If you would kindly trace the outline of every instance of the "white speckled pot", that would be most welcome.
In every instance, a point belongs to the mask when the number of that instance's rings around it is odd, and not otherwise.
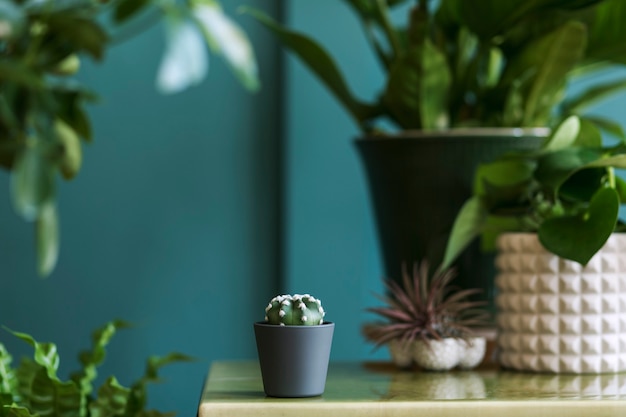
[[[412,347],[410,343],[404,343],[397,339],[392,339],[388,344],[388,346],[392,361],[397,367],[402,368],[407,368],[412,366],[413,362],[413,356]]]
[[[454,338],[446,338],[442,340],[430,340],[427,342],[420,340],[416,340],[413,344],[413,360],[421,369],[436,371],[444,371],[449,370],[458,366],[464,369],[470,369],[478,365],[482,360],[485,354],[486,346],[486,340],[482,337],[475,337],[467,341]]]
[[[496,302],[498,307],[498,335],[499,361],[505,367],[519,370],[558,373],[602,373],[626,371],[626,234],[613,234],[605,245],[585,267],[575,262],[562,259],[545,250],[541,245],[536,234],[511,233],[500,236],[498,243],[499,254],[495,260],[499,273],[496,279],[496,285],[499,291]]]

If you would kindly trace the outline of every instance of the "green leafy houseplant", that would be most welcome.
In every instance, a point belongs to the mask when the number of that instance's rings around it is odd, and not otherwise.
[[[180,2],[169,0],[45,0],[37,1],[7,0],[0,3],[0,165],[11,172],[11,190],[13,205],[18,215],[36,225],[39,273],[48,275],[54,267],[58,256],[59,230],[55,193],[56,178],[59,173],[66,179],[71,179],[79,172],[82,162],[82,142],[90,142],[94,137],[85,104],[96,99],[96,93],[79,83],[74,77],[85,57],[99,61],[103,60],[108,49],[117,43],[142,32],[148,24],[165,22],[167,45],[158,71],[157,85],[161,91],[168,93],[178,92],[201,81],[207,73],[206,43],[215,53],[223,56],[246,87],[253,90],[258,87],[255,61],[250,44],[242,30],[226,16],[216,0],[191,0]]]
[[[378,96],[368,102],[356,97],[334,60],[324,48],[308,36],[285,28],[258,11],[248,11],[273,32],[286,48],[295,54],[323,83],[340,102],[363,131],[376,131],[382,118],[392,121],[401,129],[439,130],[452,127],[491,126],[522,127],[549,126],[571,114],[580,114],[590,103],[626,87],[626,79],[593,86],[574,97],[565,97],[566,86],[574,76],[626,62],[626,27],[622,24],[626,19],[626,4],[620,0],[475,0],[406,1],[400,0],[344,0],[345,4],[353,10],[363,26],[364,33],[385,72],[385,79]],[[395,7],[409,4],[408,13],[399,27],[395,24],[392,11]],[[623,136],[621,128],[612,121],[595,119],[602,127]]]
[[[452,262],[472,240],[482,234],[484,249],[493,249],[494,237],[504,231],[517,231],[536,232],[542,245],[550,252],[585,265],[604,244],[613,232],[622,230],[622,224],[619,218],[619,208],[626,200],[626,182],[615,173],[615,169],[626,169],[626,143],[621,141],[613,145],[603,145],[600,133],[592,124],[571,116],[562,123],[538,151],[512,152],[479,167],[476,172],[474,194],[464,205],[457,216],[449,241],[444,262],[444,267]]]
[[[161,367],[174,362],[191,360],[186,356],[178,353],[174,353],[161,357],[150,357],[147,361],[144,375],[129,387],[124,387],[112,376],[106,379],[96,392],[92,384],[97,376],[97,368],[105,360],[105,348],[117,330],[128,326],[117,320],[106,324],[94,332],[91,350],[82,351],[79,358],[82,368],[65,381],[61,380],[57,374],[60,359],[55,345],[51,343],[41,343],[24,333],[12,332],[15,336],[30,344],[34,350],[33,360],[24,358],[15,369],[12,365],[12,358],[3,345],[0,343],[0,417],[21,417],[38,416],[65,417],[144,416],[159,417],[173,414],[147,409],[147,384],[159,381],[158,371]]]

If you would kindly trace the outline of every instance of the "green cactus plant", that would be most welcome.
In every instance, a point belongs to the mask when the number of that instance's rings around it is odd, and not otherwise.
[[[265,310],[265,321],[270,324],[283,326],[288,325],[296,325],[313,326],[323,324],[323,320],[325,313],[321,305],[321,301],[308,294],[301,295],[296,293],[295,295],[278,295],[271,300]]]

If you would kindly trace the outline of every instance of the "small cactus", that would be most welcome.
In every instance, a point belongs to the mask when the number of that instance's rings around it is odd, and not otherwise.
[[[273,298],[265,309],[265,321],[270,324],[285,326],[286,325],[300,325],[311,326],[323,324],[323,320],[325,313],[321,305],[321,301],[308,294],[301,295],[296,294],[294,295],[280,295]]]

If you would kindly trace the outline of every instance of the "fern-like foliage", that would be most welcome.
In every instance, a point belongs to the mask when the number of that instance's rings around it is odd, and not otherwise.
[[[430,279],[428,262],[424,261],[419,265],[415,263],[411,276],[404,266],[402,285],[392,280],[385,280],[386,296],[376,295],[387,306],[367,309],[387,320],[365,325],[363,331],[365,337],[379,346],[397,338],[405,344],[420,338],[425,341],[434,339],[439,340],[450,337],[466,339],[473,334],[472,327],[485,325],[489,316],[481,307],[486,303],[482,301],[471,301],[470,296],[480,293],[480,289],[469,289],[459,290],[450,284],[456,274],[454,269],[438,270]]]
[[[15,336],[31,345],[34,351],[32,359],[24,358],[16,368],[12,368],[12,357],[0,343],[0,417],[32,417],[36,416],[57,417],[160,417],[176,415],[147,409],[147,384],[161,381],[157,373],[161,367],[171,363],[192,360],[187,356],[176,352],[162,357],[155,356],[148,358],[144,375],[128,388],[123,386],[112,375],[95,391],[93,384],[97,376],[97,368],[103,363],[106,356],[106,347],[117,330],[128,327],[124,321],[111,321],[93,332],[91,349],[80,352],[79,358],[82,368],[72,374],[68,381],[63,381],[56,375],[60,359],[56,347],[53,343],[40,343],[28,334],[7,330]]]

